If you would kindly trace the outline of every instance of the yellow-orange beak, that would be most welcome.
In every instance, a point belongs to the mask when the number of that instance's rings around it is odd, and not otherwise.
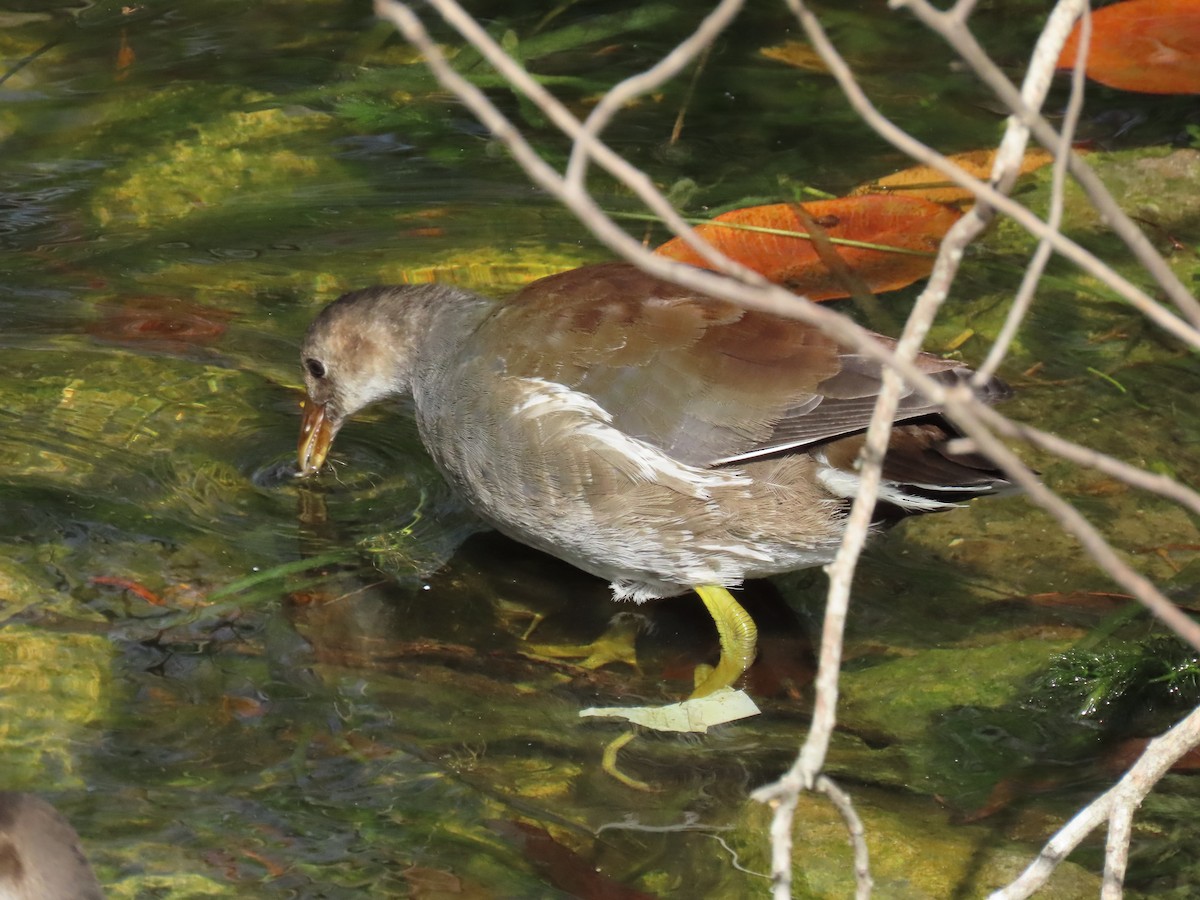
[[[309,399],[305,401],[298,449],[298,475],[302,477],[316,473],[324,463],[339,425],[327,417],[325,404],[319,404]]]

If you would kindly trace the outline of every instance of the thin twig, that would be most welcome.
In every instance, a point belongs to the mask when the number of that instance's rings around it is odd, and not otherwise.
[[[1051,490],[1006,447],[985,424],[988,414],[965,385],[951,388],[940,401],[953,421],[975,442],[978,450],[993,461],[1018,486],[1024,490],[1029,500],[1049,512],[1067,532],[1073,535],[1101,569],[1132,594],[1154,615],[1191,645],[1200,650],[1200,625],[1171,601],[1148,579],[1125,562],[1095,527],[1073,506]]]
[[[971,191],[978,200],[984,201],[1014,220],[1035,237],[1049,241],[1056,251],[1112,289],[1162,329],[1194,347],[1200,347],[1200,331],[1166,309],[1143,291],[1075,242],[1052,229],[1028,209],[995,190],[988,184],[969,175],[958,166],[898,127],[879,112],[865,95],[845,61],[832,45],[815,17],[807,13],[800,18],[809,39],[841,87],[851,106],[879,135],[918,162],[936,169],[952,182]],[[1005,79],[1016,103],[1024,110],[1020,95]],[[1050,129],[1053,139],[1051,148],[1059,136]],[[794,11],[797,4],[789,2]],[[1071,173],[1077,175],[1073,164]]]
[[[1051,512],[1079,541],[1100,567],[1187,641],[1200,650],[1200,627],[1165,597],[1151,582],[1122,561],[1099,533],[1080,513],[1047,488],[981,423],[985,408],[966,390],[951,391],[913,379],[903,359],[894,359],[891,364],[933,401],[944,404],[947,414],[989,455],[989,447],[998,449],[993,458],[1016,483],[1027,488],[1031,500]],[[796,13],[811,43],[841,86],[852,106],[882,136],[974,192],[978,198],[1017,219],[1020,223],[1055,245],[1059,252],[1067,253],[1067,247],[1056,240],[1062,236],[987,184],[967,176],[959,168],[920,143],[879,114],[862,91],[846,63],[829,40],[818,20],[797,0],[788,0],[788,5]],[[1200,348],[1200,332],[1193,339],[1191,327],[1151,301],[1142,310],[1149,317],[1167,320],[1192,344]],[[1110,286],[1120,277],[1110,272],[1106,281]]]
[[[1123,807],[1134,810],[1161,779],[1181,757],[1200,744],[1200,707],[1165,733],[1149,743],[1140,758],[1114,786],[1078,813],[1048,841],[1039,855],[1014,882],[990,895],[989,900],[1022,900],[1031,896],[1047,882],[1055,869],[1089,834],[1112,816],[1116,808]]]
[[[1135,805],[1128,803],[1115,803],[1109,819],[1109,826],[1105,850],[1105,864],[1102,877],[1101,900],[1121,900],[1128,859]]]
[[[1177,503],[1200,516],[1200,494],[1168,476],[1148,472],[1093,449],[1074,443],[1025,423],[1016,422],[988,407],[978,407],[976,411],[985,424],[1000,434],[1010,437],[1020,439],[1070,462],[1099,471],[1133,487],[1150,492]]]
[[[617,111],[634,99],[654,90],[683,70],[694,58],[711,46],[717,35],[723,31],[744,6],[744,0],[721,0],[717,7],[703,20],[695,31],[651,68],[619,83],[608,90],[583,123],[583,131],[593,139],[597,138]],[[583,190],[589,150],[595,141],[575,141],[567,166],[565,180],[571,190]]]
[[[1065,207],[1065,181],[1071,153],[1072,140],[1083,106],[1084,86],[1085,82],[1083,65],[1091,30],[1090,9],[1084,4],[1083,9],[1081,42],[1078,53],[1078,63],[1072,79],[1072,88],[1059,142],[1055,150],[1051,184],[1050,207],[1046,225],[1056,232],[1060,229]],[[1031,306],[1039,283],[1051,256],[1052,247],[1044,237],[1039,242],[1003,325],[984,362],[977,370],[973,380],[976,387],[981,387],[990,381],[997,371]],[[1052,18],[1047,30],[1055,23]]]
[[[685,91],[668,140],[668,146],[675,146],[681,138],[687,113],[695,93],[711,55],[713,45],[709,44],[702,52],[693,71],[692,76]]]
[[[577,118],[507,53],[455,0],[426,0],[429,4],[477,50],[511,86],[525,94],[562,132],[576,143],[573,152],[581,150],[632,190],[671,231],[682,238],[716,269],[736,276],[747,283],[764,283],[762,276],[726,258],[699,237],[640,169],[629,163],[590,133]],[[440,82],[463,100],[498,139],[505,143],[529,175],[546,189],[583,207],[595,207],[597,234],[610,247],[632,241],[616,226],[595,206],[582,183],[565,183],[540,157],[513,126],[476,87],[452,69],[409,6],[396,0],[376,0],[376,14],[393,22],[411,43],[418,47]],[[552,189],[546,179],[557,183]]]
[[[586,191],[581,173],[567,180],[546,163],[480,91],[452,70],[413,12],[401,4],[379,0],[378,9],[419,49],[442,84],[455,93],[508,148],[533,180],[571,209],[602,242],[651,273],[695,290],[810,323],[886,365],[883,393],[869,437],[862,489],[851,516],[858,515],[843,548],[846,560],[856,556],[854,544],[864,538],[871,500],[878,478],[880,432],[886,435],[887,405],[901,378],[937,404],[1036,503],[1052,513],[1109,575],[1194,645],[1200,646],[1200,628],[1172,605],[1149,581],[1130,568],[1076,510],[1042,484],[996,437],[997,432],[1016,436],[1196,509],[1200,498],[1181,485],[1011,421],[985,406],[964,385],[948,390],[919,371],[912,361],[916,346],[945,295],[976,220],[947,238],[928,286],[895,354],[882,347],[851,321],[817,305],[797,302],[794,296],[731,263],[710,248],[698,247],[710,263],[736,276],[732,279],[649,254],[601,211]],[[976,197],[1015,219],[1043,242],[1110,285],[1159,326],[1198,347],[1200,334],[1055,230],[1057,222],[1046,223],[987,184],[966,175],[877,114],[813,18],[821,42],[813,40],[861,116],[888,139],[975,193]],[[644,174],[612,152],[596,137],[606,118],[594,116],[585,127],[519,67],[451,0],[429,2],[574,141],[580,159],[593,159],[634,191],[676,233],[688,237],[691,231]],[[789,880],[792,818],[800,789],[815,787],[832,796],[820,771],[825,751],[817,740],[778,783],[760,789],[753,794],[776,809],[771,828],[775,895],[784,898]],[[831,572],[831,600],[822,649],[822,677],[835,679],[832,689],[824,689],[813,717],[827,738],[835,718],[836,680],[848,594],[844,571]],[[1063,142],[1035,111],[1044,96],[1047,60],[1058,33],[1043,40],[1025,96],[1002,93],[1021,127],[1028,127],[1062,156]],[[842,812],[855,843],[857,890],[862,897],[871,889],[860,822]],[[1010,125],[1007,149],[994,177],[1002,184],[1011,176],[1010,147],[1024,143],[1019,129]],[[940,23],[946,28],[963,30],[974,2],[960,0]],[[1154,742],[1134,770],[1146,773],[1152,787],[1161,753]],[[1053,840],[1031,870],[1066,855]],[[1124,865],[1118,849],[1108,859],[1117,883]],[[1188,315],[1188,305],[1168,290],[1178,307]],[[1119,821],[1114,833],[1114,847],[1122,844]],[[897,1],[902,5],[921,6],[925,0]],[[737,5],[728,0],[713,15]]]
[[[889,0],[893,8],[908,8],[926,25],[946,41],[996,95],[1009,111],[1027,124],[1035,137],[1046,149],[1053,151],[1058,142],[1058,135],[1048,121],[1025,106],[1017,90],[979,44],[967,26],[965,17],[957,14],[957,7],[948,13],[939,10],[926,0]],[[1091,167],[1077,154],[1072,153],[1069,162],[1070,171],[1102,218],[1130,249],[1139,263],[1150,275],[1195,328],[1200,328],[1200,304],[1153,246],[1140,228],[1123,210]],[[1079,263],[1056,244],[1055,249]],[[1042,233],[1029,229],[1039,239]],[[1116,284],[1105,281],[1113,288]]]
[[[754,796],[772,800],[776,822],[772,830],[774,836],[789,833],[796,802],[785,799],[780,792],[811,787],[823,766],[835,721],[842,642],[852,575],[867,534],[900,385],[894,370],[887,371],[864,447],[859,488],[837,558],[830,567],[830,579],[815,687],[816,694],[812,725],[794,767],[782,780]],[[982,231],[991,215],[990,207],[979,203],[970,214],[954,226],[945,238],[928,285],[914,307],[895,355],[898,359],[911,360],[948,293],[965,246]],[[1071,13],[1068,8],[1042,37],[1027,82],[1025,100],[1036,107],[1043,103],[1057,50],[1053,44],[1066,40]],[[1011,120],[993,176],[1000,189],[1010,188],[1017,174],[1028,132],[1015,120]],[[827,64],[840,62],[818,23],[799,0],[787,1]],[[790,897],[790,852],[773,851],[775,896]],[[1163,598],[1164,603],[1152,604],[1158,614],[1185,624],[1191,621]],[[1040,501],[1068,507],[1027,472],[1026,477],[1037,485]],[[1127,579],[1141,578],[1112,554],[1109,563]],[[967,431],[983,445],[999,442],[982,428]],[[1074,523],[1086,545],[1091,526],[1076,513]],[[1200,628],[1194,630],[1200,641]]]
[[[865,837],[865,829],[862,821],[855,810],[850,796],[845,792],[829,777],[822,775],[815,784],[815,789],[827,796],[842,817],[853,849],[857,900],[866,900],[870,895],[873,884],[869,869],[869,855]]]

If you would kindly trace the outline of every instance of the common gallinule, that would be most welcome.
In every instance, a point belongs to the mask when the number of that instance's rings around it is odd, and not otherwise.
[[[16,792],[0,792],[0,897],[4,900],[103,900],[103,894],[79,843],[78,836],[67,820],[48,803],[35,795]]]
[[[503,533],[610,581],[614,599],[639,601],[697,591],[715,620],[721,641],[721,662],[693,693],[696,698],[732,684],[755,658],[756,626],[727,590],[746,580],[830,562],[838,548],[850,499],[859,487],[855,462],[881,382],[881,366],[807,324],[751,311],[650,276],[626,263],[587,266],[537,280],[501,303],[444,285],[372,287],[345,295],[323,309],[309,328],[301,355],[308,395],[298,449],[300,474],[317,472],[345,419],[373,401],[395,394],[412,394],[420,437],[438,468],[481,517]],[[923,396],[911,390],[902,400],[886,458],[878,521],[887,524],[906,515],[946,509],[1006,485],[1001,474],[984,457],[950,452],[955,430]],[[972,371],[959,363],[922,353],[916,364],[945,384],[963,382]],[[995,379],[980,392],[990,402],[1009,392]]]

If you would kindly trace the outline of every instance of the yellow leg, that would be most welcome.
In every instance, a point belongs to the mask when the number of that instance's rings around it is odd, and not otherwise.
[[[659,789],[625,774],[618,768],[617,757],[620,751],[636,737],[636,731],[627,731],[607,745],[604,751],[602,759],[602,770],[621,783],[633,789],[646,792],[655,792]]]
[[[636,656],[636,639],[644,624],[644,616],[629,612],[619,612],[612,618],[606,631],[594,641],[585,645],[572,645],[538,644],[527,642],[522,652],[526,655],[534,657],[575,660],[581,668],[596,669],[614,663],[624,663],[640,671]],[[532,630],[526,631],[526,639]]]
[[[750,615],[740,606],[727,589],[721,586],[706,585],[694,587],[696,592],[704,602],[716,625],[720,639],[721,653],[718,665],[693,691],[691,698],[702,697],[733,684],[752,663],[756,655],[757,629]]]

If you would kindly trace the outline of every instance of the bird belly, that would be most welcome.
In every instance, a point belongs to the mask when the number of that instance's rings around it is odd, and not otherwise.
[[[466,396],[460,404],[439,404],[437,418],[417,416],[423,440],[443,473],[479,515],[503,533],[611,582],[616,597],[636,601],[679,594],[700,584],[739,585],[743,580],[823,564],[831,560],[839,541],[844,502],[823,489],[816,478],[816,462],[805,453],[720,469],[685,465],[658,449],[611,426],[606,412],[587,396],[552,382],[528,378],[500,378],[486,398]]]

